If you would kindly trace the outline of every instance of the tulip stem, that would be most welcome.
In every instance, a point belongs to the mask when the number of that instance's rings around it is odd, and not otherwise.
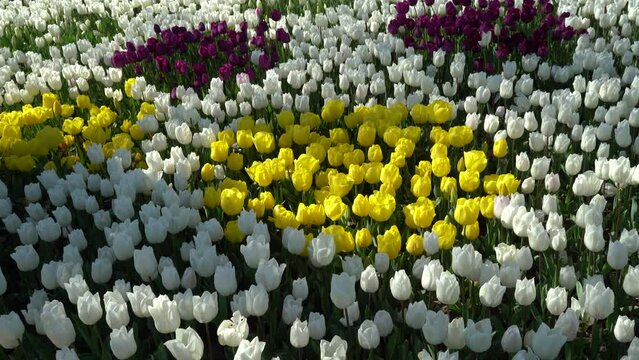
[[[210,324],[206,323],[205,326],[207,340],[208,348],[209,346],[209,351],[208,356],[209,360],[213,360],[213,351],[211,338],[210,334],[209,325]]]

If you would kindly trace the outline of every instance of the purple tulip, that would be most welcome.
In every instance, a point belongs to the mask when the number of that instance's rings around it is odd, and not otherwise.
[[[281,42],[283,43],[287,43],[290,42],[290,36],[284,29],[280,28],[279,27],[276,31],[276,39]]]
[[[183,60],[177,60],[175,63],[175,67],[179,74],[185,74],[187,73],[189,69],[188,70],[189,67],[187,62]]]
[[[279,21],[282,17],[282,15],[280,11],[278,10],[272,10],[270,14],[270,18],[275,21]]]

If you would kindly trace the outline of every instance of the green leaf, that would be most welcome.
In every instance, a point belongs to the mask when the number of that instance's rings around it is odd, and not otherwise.
[[[152,356],[151,358],[153,359],[162,360],[168,360],[170,359],[166,347],[162,344]]]

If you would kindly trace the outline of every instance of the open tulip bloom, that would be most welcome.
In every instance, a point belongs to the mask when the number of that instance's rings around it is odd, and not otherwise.
[[[639,290],[639,5],[637,1],[466,0],[402,0],[256,1],[252,0],[119,2],[33,1],[0,3],[0,358],[117,358],[235,359],[308,358],[333,359],[387,358],[450,359],[496,356],[520,359],[639,358],[639,340],[634,332]]]

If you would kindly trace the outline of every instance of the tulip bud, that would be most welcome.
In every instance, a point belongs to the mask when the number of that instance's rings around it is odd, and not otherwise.
[[[5,349],[13,349],[19,346],[22,341],[23,336],[25,331],[25,328],[18,314],[12,311],[9,314],[0,316],[0,338],[0,346]]]
[[[410,281],[404,270],[403,269],[396,272],[390,280],[390,286],[391,292],[394,298],[400,301],[404,301],[408,299],[412,291]]]
[[[323,314],[318,313],[314,312],[310,312],[309,317],[308,324],[309,334],[312,339],[319,340],[325,336],[326,330],[325,318]]]
[[[358,330],[358,341],[361,347],[368,350],[375,349],[379,345],[380,341],[380,334],[377,327],[373,321],[369,320],[363,321]]]
[[[306,321],[303,322],[298,319],[296,319],[292,326],[290,330],[290,341],[291,345],[295,348],[303,348],[307,346],[309,342],[309,329]]]
[[[110,347],[113,354],[117,359],[122,360],[127,359],[131,357],[135,354],[137,350],[137,346],[133,332],[133,328],[127,331],[126,327],[122,326],[121,328],[112,330],[110,337]]]
[[[567,293],[565,288],[561,287],[556,287],[548,290],[546,298],[546,306],[550,313],[556,316],[560,314],[566,309],[567,305]]]
[[[91,325],[95,324],[99,320],[100,320],[103,314],[102,308],[100,304],[100,297],[99,293],[92,294],[87,290],[83,295],[78,298],[77,303],[78,315],[80,319],[83,323],[87,325]]]
[[[635,336],[635,321],[630,319],[626,315],[618,317],[614,329],[614,334],[617,341],[624,343],[628,343],[632,341]]]
[[[516,353],[521,349],[522,345],[522,339],[520,331],[518,325],[512,325],[507,328],[503,335],[501,341],[501,345],[504,352],[511,353]]]
[[[490,348],[492,337],[492,326],[489,319],[482,320],[476,323],[470,318],[464,333],[466,344],[470,350],[476,353],[486,352]]]
[[[518,279],[516,283],[515,294],[515,298],[518,304],[525,306],[532,304],[536,297],[536,293],[535,282],[534,278],[529,280],[525,278],[522,280]],[[518,350],[512,352],[519,351]]]

